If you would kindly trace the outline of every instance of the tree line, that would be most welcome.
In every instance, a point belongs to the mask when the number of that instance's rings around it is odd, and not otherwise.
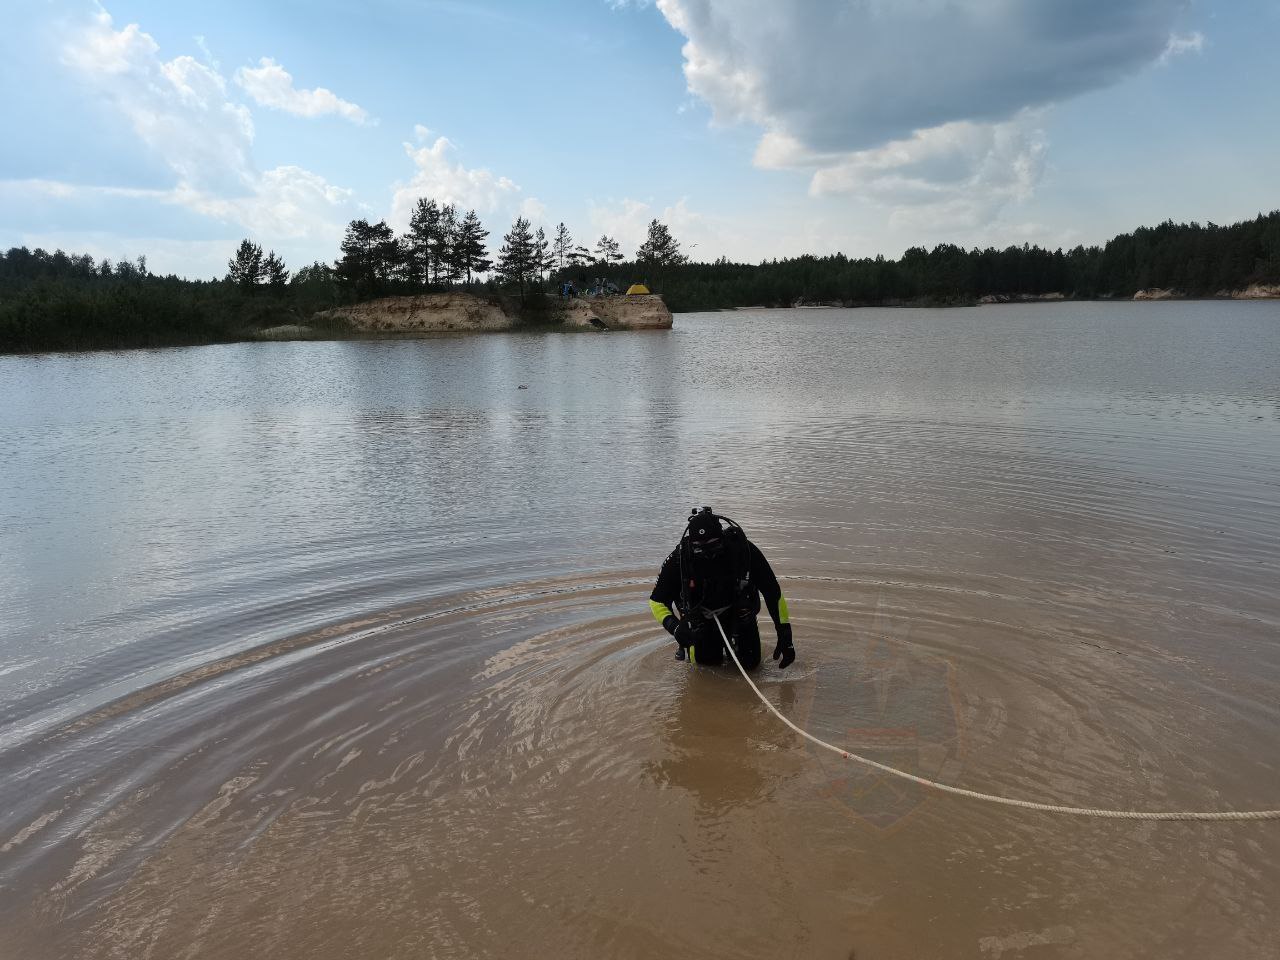
[[[655,219],[634,258],[626,260],[616,240],[605,235],[591,249],[576,243],[562,222],[550,235],[519,216],[491,255],[485,230],[476,213],[424,198],[417,203],[406,232],[399,236],[384,222],[352,221],[333,264],[317,262],[291,272],[281,258],[249,239],[240,242],[222,278],[206,281],[151,274],[144,259],[114,261],[18,246],[0,255],[0,352],[225,342],[251,337],[262,328],[284,323],[309,324],[316,311],[377,296],[461,289],[492,297],[544,298],[548,285],[609,280],[623,289],[634,280],[646,281],[676,312],[806,302],[860,305],[974,303],[984,297],[1062,295],[1075,298],[1130,297],[1141,288],[1164,287],[1189,296],[1214,296],[1255,283],[1280,284],[1280,210],[1231,225],[1165,222],[1114,237],[1104,245],[1051,250],[1030,245],[968,250],[951,244],[909,248],[901,258],[851,258],[841,254],[775,259],[759,263],[691,262],[666,226]]]
[[[785,306],[799,302],[856,305],[960,305],[978,303],[982,298],[1033,297],[1055,294],[1074,299],[1130,298],[1141,289],[1164,288],[1189,297],[1215,297],[1256,284],[1280,284],[1280,210],[1232,225],[1165,222],[1116,236],[1104,244],[1052,250],[1032,245],[967,250],[951,244],[909,248],[901,258],[851,258],[841,254],[780,259],[754,264],[735,263],[723,258],[710,263],[686,263],[670,270],[663,286],[664,299],[675,312],[758,305]]]
[[[492,259],[485,242],[491,233],[484,228],[474,208],[461,215],[454,205],[423,197],[417,201],[406,231],[399,237],[385,221],[354,220],[348,225],[331,276],[342,292],[356,299],[474,287],[483,274],[486,288],[513,288],[523,304],[530,292],[543,293],[548,282],[592,269],[609,273],[625,261],[619,242],[605,233],[591,249],[575,242],[564,222],[559,223],[550,239],[541,225],[535,231],[529,219],[518,215]],[[655,219],[650,225],[647,239],[637,251],[637,261],[657,270],[686,260],[667,227]],[[311,270],[323,271],[323,264],[313,264]]]

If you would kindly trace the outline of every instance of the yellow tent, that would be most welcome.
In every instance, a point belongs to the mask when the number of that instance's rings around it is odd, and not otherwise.
[[[630,286],[626,291],[626,295],[630,296],[635,295],[646,295],[650,294],[650,290],[643,283],[637,283]]]

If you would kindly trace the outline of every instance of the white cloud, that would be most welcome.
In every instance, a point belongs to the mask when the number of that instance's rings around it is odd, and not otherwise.
[[[336,234],[347,214],[353,212],[353,191],[331,185],[321,176],[299,167],[286,165],[267,170],[255,182],[249,196],[218,197],[178,188],[171,197],[173,201],[221,221],[241,224],[256,236],[280,238],[302,238],[315,233]]]
[[[1007,203],[1029,197],[1044,165],[1045,140],[1033,126],[1037,108],[1113,83],[1171,53],[1200,48],[1202,37],[1174,37],[1171,30],[1186,0],[811,0],[805,3],[779,3],[774,0],[656,0],[668,22],[687,38],[683,51],[688,90],[710,106],[715,122],[749,122],[763,129],[754,160],[759,167],[812,169],[811,194],[848,193],[888,207],[899,223],[918,218],[978,227],[996,217]]]
[[[930,223],[938,227],[977,227],[992,221],[1007,203],[1028,200],[1043,171],[1046,142],[1042,133],[1030,127],[1029,119],[997,124],[983,124],[960,121],[921,131],[911,137],[871,149],[849,154],[814,172],[810,190],[815,195],[853,193],[894,209],[893,217],[901,224]]]
[[[41,178],[0,180],[0,196],[17,200],[23,198],[37,197],[58,200],[73,200],[96,197],[118,197],[132,199],[147,199],[168,200],[172,198],[172,191],[143,188],[85,185]]]
[[[248,109],[227,100],[225,81],[214,69],[185,55],[166,62],[158,58],[159,45],[135,23],[115,31],[109,14],[104,11],[99,13],[63,47],[63,61],[74,67],[125,115],[140,140],[161,156],[182,183],[204,190],[234,190],[246,188],[252,181],[250,151],[255,131]]]
[[[733,258],[753,258],[757,252],[749,247],[750,231],[737,224],[692,210],[685,197],[660,209],[649,203],[629,198],[604,204],[592,202],[589,206],[590,236],[577,241],[592,249],[603,233],[620,242],[625,257],[632,258],[646,237],[648,225],[655,218],[667,225],[685,253],[697,259],[711,260],[723,255]]]
[[[1166,64],[1174,58],[1185,53],[1202,53],[1206,38],[1200,32],[1194,31],[1186,35],[1170,34],[1166,46],[1159,59],[1160,64]]]
[[[91,74],[125,74],[135,70],[138,63],[158,53],[158,45],[150,35],[142,32],[138,24],[130,24],[120,31],[111,29],[112,19],[104,9],[93,15],[93,26],[83,31],[64,47],[63,60]]]
[[[300,89],[294,87],[293,77],[281,65],[271,58],[263,57],[256,68],[241,67],[235,74],[236,83],[259,105],[304,117],[312,118],[333,114],[358,124],[369,123],[368,114],[361,106],[341,98],[326,88]]]
[[[204,57],[206,63],[215,71],[220,70],[220,63],[216,58],[203,35],[197,35],[193,38]]]
[[[1109,85],[1160,57],[1186,0],[860,0],[811,0],[805,3],[779,3],[774,0],[658,0],[658,7],[673,27],[685,35],[685,72],[690,91],[709,103],[720,120],[747,120],[791,136],[817,151],[861,150],[954,120],[997,121],[1011,118],[1020,111]]]
[[[320,175],[289,165],[260,173],[252,161],[254,128],[249,109],[228,99],[226,82],[215,67],[185,55],[162,61],[156,41],[135,23],[116,30],[108,13],[102,10],[68,40],[63,49],[63,61],[77,69],[93,88],[123,114],[140,140],[168,165],[177,181],[171,189],[152,193],[155,197],[263,235],[263,239],[298,237],[315,232],[337,236],[350,210],[351,192],[327,183]]]
[[[547,210],[545,203],[535,197],[527,197],[521,203],[519,209],[520,215],[528,220],[534,225],[547,226],[546,216]]]
[[[484,168],[468,168],[456,159],[456,147],[445,137],[438,137],[430,146],[417,146],[406,142],[403,147],[416,168],[413,177],[406,183],[396,185],[392,199],[391,222],[400,227],[406,226],[414,206],[419,198],[433,198],[442,203],[453,203],[463,210],[474,209],[482,213],[491,213],[503,209],[516,200],[521,188],[507,177],[497,175]],[[427,130],[419,125],[415,130]]]

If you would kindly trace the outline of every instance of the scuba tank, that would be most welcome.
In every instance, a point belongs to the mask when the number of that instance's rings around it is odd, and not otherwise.
[[[740,526],[730,518],[714,514],[709,507],[693,510],[679,545],[681,584],[681,609],[687,612],[696,612],[704,617],[721,614],[732,606],[755,605],[756,591],[750,581],[750,555],[748,539]],[[716,555],[701,554],[696,548],[693,533],[695,524],[715,524],[723,545]]]

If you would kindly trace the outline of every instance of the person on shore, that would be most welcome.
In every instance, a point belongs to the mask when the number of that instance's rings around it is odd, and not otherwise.
[[[679,544],[664,561],[650,599],[650,610],[657,621],[675,638],[679,646],[675,658],[703,664],[721,664],[726,658],[723,640],[713,617],[717,616],[744,670],[754,670],[763,658],[757,617],[762,599],[776,628],[777,642],[771,657],[785,670],[795,659],[788,605],[776,577],[764,555],[733,520],[714,514],[708,506],[692,512]]]

